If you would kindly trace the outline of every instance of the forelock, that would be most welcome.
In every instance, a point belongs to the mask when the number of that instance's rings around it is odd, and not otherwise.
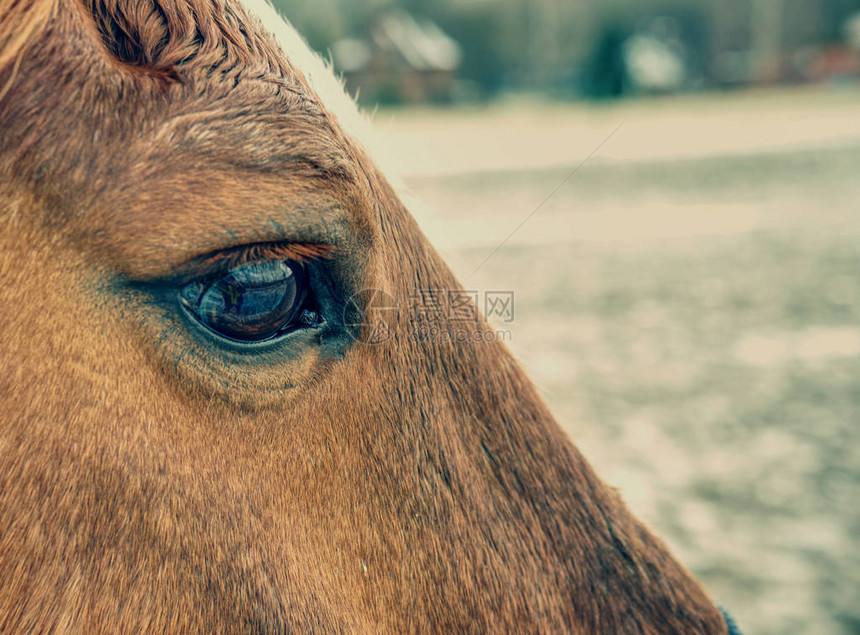
[[[310,89],[316,94],[326,110],[335,117],[348,136],[364,148],[393,185],[404,194],[406,189],[400,181],[396,167],[396,157],[389,154],[389,150],[377,143],[372,132],[370,121],[360,110],[354,99],[347,93],[342,82],[331,66],[312,50],[295,28],[266,0],[240,0],[247,12],[257,18],[265,31],[273,35],[286,57],[290,65],[304,77]]]

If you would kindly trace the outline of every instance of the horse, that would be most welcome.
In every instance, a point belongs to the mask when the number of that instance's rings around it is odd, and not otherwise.
[[[727,621],[702,586],[597,475],[561,429],[503,342],[416,335],[417,321],[450,335],[453,321],[421,291],[461,293],[463,288],[420,230],[367,140],[364,120],[333,75],[268,4],[252,0],[0,0],[0,500],[0,632],[306,632],[502,631],[596,633],[727,633]],[[469,303],[469,324],[484,330],[487,322]]]

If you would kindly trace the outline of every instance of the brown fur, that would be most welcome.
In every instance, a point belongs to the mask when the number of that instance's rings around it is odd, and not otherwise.
[[[224,356],[190,336],[179,319],[139,287],[170,276],[185,265],[243,245],[288,245],[298,257],[325,258],[331,275],[345,289],[382,288],[407,308],[415,290],[460,288],[382,176],[341,128],[257,23],[226,0],[0,0],[0,174],[0,596],[0,631],[155,632],[485,630],[596,633],[725,633],[722,617],[699,585],[599,479],[563,433],[503,345],[406,338],[412,309],[401,311],[394,338],[383,346],[350,345],[343,356],[330,355],[309,341],[288,355],[274,352],[250,359]]]

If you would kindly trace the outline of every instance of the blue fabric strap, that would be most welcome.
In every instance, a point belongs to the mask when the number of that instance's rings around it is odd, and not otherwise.
[[[727,626],[729,635],[743,635],[732,617],[728,614],[726,610],[721,607],[719,608],[722,613]]]

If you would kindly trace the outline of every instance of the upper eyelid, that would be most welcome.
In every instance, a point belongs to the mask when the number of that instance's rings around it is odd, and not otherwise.
[[[150,186],[146,196],[138,196],[132,191],[116,205],[122,209],[115,214],[106,214],[97,239],[92,240],[96,258],[122,278],[143,284],[150,283],[158,285],[172,281],[213,255],[256,244],[326,245],[350,251],[358,241],[369,242],[363,230],[367,223],[356,221],[365,213],[364,203],[345,190],[323,183],[309,187],[294,176],[278,178],[240,178],[235,174],[215,173],[204,185],[187,172],[178,168],[157,187]]]

